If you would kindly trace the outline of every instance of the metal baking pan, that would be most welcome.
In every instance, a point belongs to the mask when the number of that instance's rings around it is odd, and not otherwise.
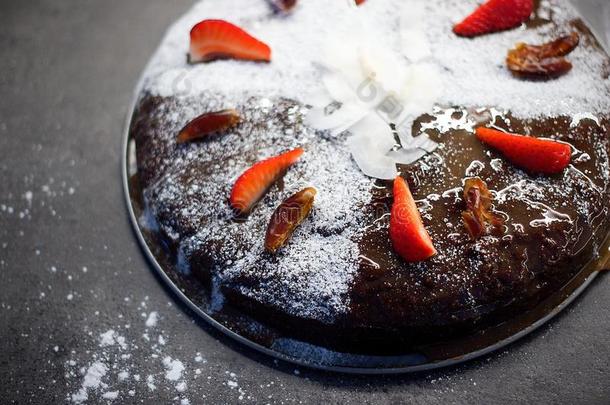
[[[128,212],[136,236],[151,265],[176,296],[181,301],[195,313],[227,336],[251,348],[270,356],[302,366],[331,371],[366,374],[406,373],[429,370],[454,365],[482,356],[506,346],[534,331],[556,316],[582,293],[602,270],[610,267],[610,234],[602,246],[599,258],[591,262],[582,269],[561,289],[532,309],[502,324],[480,330],[466,337],[449,342],[432,344],[399,355],[385,356],[376,356],[353,353],[339,353],[303,342],[298,342],[234,309],[219,312],[211,309],[209,293],[195,277],[179,271],[173,259],[165,249],[157,236],[141,226],[139,219],[142,214],[141,190],[138,183],[135,143],[130,137],[130,126],[139,90],[128,114],[123,136],[122,155],[122,179]],[[602,44],[608,49],[610,34],[610,2],[603,0],[572,0]]]

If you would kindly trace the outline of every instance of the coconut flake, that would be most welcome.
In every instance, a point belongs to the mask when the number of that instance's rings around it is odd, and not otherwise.
[[[395,146],[395,144],[390,126],[377,115],[373,114],[369,114],[355,126],[351,129],[352,135],[347,141],[349,149],[356,162],[362,171],[367,175],[375,178],[386,179],[391,179],[395,177],[397,173],[395,160],[391,157],[390,153]]]
[[[360,169],[368,176],[383,179],[390,179],[396,176],[396,163],[410,164],[437,148],[436,144],[424,135],[415,140],[405,128],[409,128],[416,117],[431,108],[440,93],[438,68],[430,63],[409,63],[401,53],[386,45],[387,38],[380,36],[366,25],[361,18],[356,18],[351,35],[333,38],[325,52],[325,59],[319,63],[326,69],[322,77],[322,82],[331,98],[339,104],[313,109],[308,116],[308,124],[320,130],[329,130],[333,136],[349,129],[352,134],[348,141],[349,148]],[[401,23],[405,29],[400,31],[399,36],[403,43],[403,54],[407,51],[410,60],[418,61],[429,56],[430,52],[421,21],[425,11],[422,3],[417,7],[405,10]],[[401,128],[401,145],[395,145],[389,122]]]

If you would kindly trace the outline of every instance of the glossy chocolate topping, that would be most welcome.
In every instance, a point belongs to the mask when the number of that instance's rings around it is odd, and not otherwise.
[[[402,168],[420,208],[426,226],[439,252],[437,256],[423,263],[407,264],[394,254],[388,236],[388,208],[391,204],[391,186],[379,182],[372,204],[367,207],[372,225],[360,241],[361,268],[351,290],[350,321],[366,327],[399,330],[406,327],[457,324],[466,321],[474,321],[510,306],[521,308],[532,305],[565,283],[596,254],[609,226],[608,214],[610,206],[608,159],[609,149],[607,119],[602,120],[599,125],[589,119],[571,127],[571,119],[563,117],[545,120],[518,120],[509,116],[495,115],[486,110],[472,115],[472,121],[484,125],[490,124],[517,133],[530,133],[567,142],[574,146],[572,163],[563,173],[551,176],[533,175],[517,169],[500,155],[480,143],[473,134],[465,130],[429,131],[433,138],[443,145],[438,152],[409,167]],[[459,216],[465,205],[462,195],[464,178],[479,177],[487,183],[494,197],[494,211],[504,217],[505,225],[502,237],[485,236],[473,242]],[[415,126],[416,132],[424,125],[434,117],[422,117]],[[439,112],[440,117],[448,115],[446,110]]]

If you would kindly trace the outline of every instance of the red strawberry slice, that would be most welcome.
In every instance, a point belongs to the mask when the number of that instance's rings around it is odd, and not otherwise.
[[[476,129],[476,135],[478,139],[494,148],[498,150],[514,164],[531,172],[537,173],[552,174],[560,172],[567,167],[571,159],[571,147],[567,144],[551,140],[507,133],[492,129],[480,127]]]
[[[267,45],[255,38],[239,27],[223,20],[204,20],[193,27],[190,33],[190,42],[189,63],[207,62],[219,59],[233,59],[259,61],[269,62],[271,59],[271,49]]]
[[[294,163],[298,161],[303,152],[303,148],[297,148],[293,150],[277,156],[266,159],[255,164],[243,173],[237,180],[233,187],[230,198],[230,203],[233,209],[240,215],[248,214],[256,203],[261,199],[268,190]]]
[[[393,191],[394,195],[394,202],[391,211],[390,226],[389,230],[392,243],[395,250],[406,262],[416,262],[423,261],[435,255],[437,252],[433,245],[432,241],[423,224],[422,219],[408,186],[404,179],[399,176],[394,181]]]
[[[467,17],[460,23],[454,26],[453,31],[458,35],[468,37],[472,37],[489,33],[513,28],[528,20],[533,10],[533,0],[488,0]]]

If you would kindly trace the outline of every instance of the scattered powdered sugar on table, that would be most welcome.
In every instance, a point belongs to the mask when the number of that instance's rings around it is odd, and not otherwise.
[[[152,311],[148,316],[148,317],[145,324],[146,324],[146,327],[151,328],[156,326],[158,321],[158,314],[156,311]]]
[[[165,379],[172,381],[176,381],[180,379],[184,370],[184,366],[181,361],[172,359],[172,358],[168,356],[163,359],[163,364],[166,370],[165,375]]]
[[[95,361],[86,371],[86,373],[83,378],[82,388],[76,393],[71,396],[72,401],[76,403],[82,403],[88,399],[88,390],[95,390],[101,387],[108,386],[102,383],[102,378],[104,378],[108,371],[108,367],[103,363],[99,361]]]
[[[12,217],[20,221],[31,221],[35,213],[40,214],[47,213],[58,220],[63,219],[57,213],[55,206],[55,200],[64,197],[73,195],[75,191],[75,187],[66,180],[60,180],[53,177],[43,178],[35,178],[32,174],[24,176],[23,180],[24,186],[28,188],[25,192],[16,194],[9,191],[7,194],[0,196],[0,216]],[[23,232],[19,231],[17,236],[24,237]],[[39,249],[35,255],[40,255]],[[70,166],[75,164],[72,160]]]
[[[127,349],[127,346],[125,337],[121,336],[116,332],[111,329],[104,333],[100,337],[100,347],[110,346],[115,344],[119,346],[123,350]]]
[[[113,401],[117,399],[119,395],[119,391],[108,391],[110,392],[105,392],[102,396],[103,399],[107,399],[108,400]]]
[[[142,321],[140,325],[127,324],[119,325],[98,334],[98,343],[95,349],[86,353],[91,359],[80,364],[76,359],[84,360],[72,349],[71,358],[65,362],[67,378],[80,379],[80,387],[68,395],[68,400],[74,403],[92,402],[96,398],[110,401],[117,400],[125,402],[140,390],[151,392],[158,390],[173,390],[181,401],[188,401],[187,378],[195,379],[197,375],[188,370],[185,362],[177,358],[163,345],[156,343],[160,340],[167,340],[163,330],[158,328],[159,311],[151,311],[150,313],[142,312]],[[150,361],[146,368],[135,368],[133,364],[136,356],[140,357],[143,353]],[[147,298],[138,306],[138,310],[146,310]],[[199,352],[194,363],[203,364],[204,360]],[[151,335],[159,338],[151,339]]]
[[[160,310],[150,310],[151,302],[147,296],[136,306],[131,306],[127,300],[123,309],[125,315],[115,314],[115,321],[98,328],[94,322],[88,325],[80,341],[94,340],[82,346],[58,348],[63,354],[66,386],[71,389],[66,394],[66,402],[77,404],[94,403],[132,403],[137,397],[139,401],[149,401],[155,398],[173,398],[169,403],[181,404],[206,403],[208,393],[212,387],[217,396],[215,400],[227,402],[261,403],[266,398],[256,398],[251,392],[264,382],[274,387],[274,381],[241,380],[241,371],[228,365],[225,360],[218,362],[207,358],[206,353],[184,346],[180,336],[164,329],[164,321],[170,313],[185,321],[189,319],[174,311],[164,313]],[[110,319],[112,315],[96,313],[95,319]],[[152,313],[157,320],[154,326],[149,326],[148,322]],[[161,336],[168,344],[163,346],[157,342]],[[168,308],[174,306],[168,302]]]

